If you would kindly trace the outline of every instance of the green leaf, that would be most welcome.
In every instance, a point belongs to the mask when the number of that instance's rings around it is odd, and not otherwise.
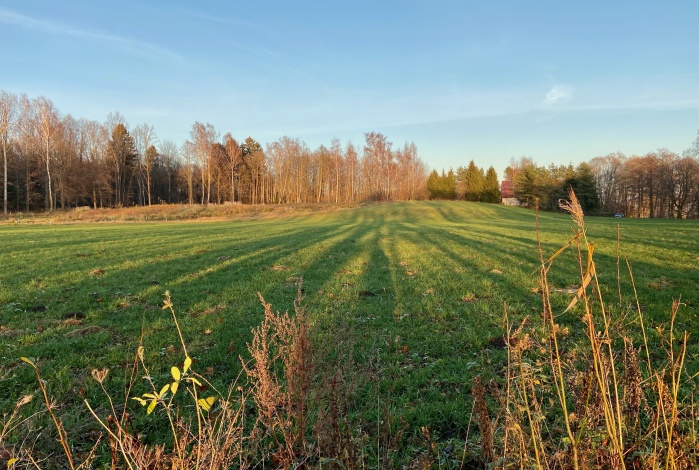
[[[174,365],[171,369],[171,373],[175,381],[179,382],[181,378],[181,374],[179,368],[175,366]]]

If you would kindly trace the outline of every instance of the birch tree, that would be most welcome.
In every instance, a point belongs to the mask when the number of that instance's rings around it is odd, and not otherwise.
[[[4,91],[0,91],[0,145],[2,146],[3,162],[3,215],[7,216],[8,206],[8,155],[10,140],[13,134],[17,124],[16,120],[18,109],[18,103],[17,96],[13,94]]]
[[[53,192],[51,170],[52,152],[54,143],[54,139],[60,123],[58,113],[52,101],[42,96],[40,96],[33,101],[36,115],[36,123],[42,143],[42,154],[45,165],[47,182],[48,209],[50,212],[55,210],[55,204]]]
[[[157,144],[158,138],[153,126],[145,123],[136,126],[133,130],[132,134],[138,155],[137,170],[136,175],[139,192],[139,203],[143,205],[147,204],[151,206],[151,177],[154,161],[149,161],[146,154],[149,148]]]
[[[195,158],[199,161],[202,183],[202,191],[201,204],[209,203],[211,199],[211,184],[212,180],[211,157],[211,152],[212,146],[218,139],[218,135],[213,125],[209,123],[203,124],[195,121],[190,132],[190,136]]]

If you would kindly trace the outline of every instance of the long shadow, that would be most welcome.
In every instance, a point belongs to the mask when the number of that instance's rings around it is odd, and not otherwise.
[[[223,241],[216,244],[209,244],[207,253],[212,255],[193,254],[170,259],[162,259],[138,264],[127,261],[117,265],[103,264],[105,271],[100,277],[92,278],[83,273],[82,280],[45,288],[34,301],[42,304],[46,311],[34,315],[36,321],[59,320],[66,312],[79,311],[86,317],[84,322],[104,326],[114,338],[124,334],[137,339],[140,320],[144,310],[157,312],[164,289],[173,288],[173,296],[180,290],[188,295],[178,298],[181,308],[186,312],[193,305],[209,297],[217,297],[229,284],[219,279],[210,283],[211,278],[219,271],[223,277],[230,276],[233,282],[237,274],[254,272],[271,268],[278,258],[293,254],[301,246],[311,246],[324,240],[329,234],[327,229],[310,229],[306,227],[298,227],[292,231],[286,231],[275,236],[245,243]],[[238,248],[249,253],[218,262],[213,257]],[[69,298],[74,292],[84,295],[85,291],[94,291],[96,298],[73,299]],[[33,356],[31,344],[9,353]],[[297,246],[283,248],[291,236],[300,242]],[[125,296],[135,305],[123,308],[119,306]],[[124,332],[114,331],[115,326],[113,316],[119,316],[117,324],[124,327]],[[150,287],[149,280],[155,280],[159,285]],[[178,288],[184,284],[186,289]]]
[[[0,324],[18,323],[20,314],[33,329],[41,322],[58,321],[67,313],[78,309],[87,315],[82,326],[50,329],[4,347],[3,356],[39,356],[50,351],[56,356],[43,358],[49,370],[60,363],[58,355],[75,355],[63,369],[66,398],[74,384],[85,385],[89,397],[97,391],[80,377],[92,366],[119,368],[126,350],[137,343],[142,319],[147,323],[145,342],[151,359],[167,373],[167,366],[182,358],[167,351],[163,331],[170,332],[173,345],[178,343],[169,317],[160,310],[163,290],[171,290],[186,338],[192,345],[198,370],[213,369],[218,384],[235,377],[240,367],[237,355],[244,355],[251,328],[260,322],[262,310],[254,292],[260,291],[276,310],[292,310],[298,279],[303,278],[307,310],[318,324],[348,323],[356,348],[355,360],[376,379],[376,388],[357,397],[357,409],[366,410],[366,403],[389,402],[404,416],[410,432],[418,436],[423,425],[445,437],[460,436],[468,429],[466,400],[471,375],[487,373],[489,353],[481,351],[498,334],[503,302],[507,302],[518,316],[537,314],[540,299],[530,289],[535,286],[538,263],[532,213],[519,214],[523,229],[501,221],[502,208],[478,208],[479,219],[469,218],[468,206],[420,203],[362,208],[337,215],[298,216],[278,224],[272,221],[194,224],[183,233],[183,225],[143,226],[129,243],[119,243],[121,232],[100,227],[64,252],[52,252],[74,232],[61,232],[56,241],[42,247],[35,255],[56,266],[48,272],[44,269],[0,277],[0,282],[10,285],[10,299],[46,305],[47,312],[11,312],[0,305]],[[11,392],[6,400],[34,390],[30,370],[21,370],[1,385]],[[103,332],[80,338],[62,337],[64,331],[89,325],[100,326]],[[546,215],[546,226],[567,229],[566,217]],[[39,272],[47,285],[16,293],[22,283],[35,281]],[[568,232],[561,233],[543,244],[548,253],[555,251]],[[599,250],[599,267],[615,266],[615,260],[606,250]],[[579,279],[576,265],[564,266],[560,279]],[[658,268],[652,263],[634,263],[634,269],[641,274]],[[698,276],[687,271],[686,287],[699,284]],[[105,269],[100,276],[86,275],[90,267]],[[22,252],[8,266],[18,271]],[[43,340],[55,343],[51,348],[38,346]],[[159,247],[146,243],[157,236]],[[22,243],[14,240],[6,246],[21,247]],[[568,298],[561,296],[556,302],[563,306]],[[617,240],[609,232],[604,242]],[[684,321],[696,329],[696,319]],[[490,242],[497,228],[498,243]],[[67,253],[75,258],[60,260]],[[95,355],[95,346],[105,350]]]

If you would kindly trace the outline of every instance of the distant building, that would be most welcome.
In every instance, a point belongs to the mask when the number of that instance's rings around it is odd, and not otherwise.
[[[514,189],[513,185],[511,181],[502,181],[501,184],[501,196],[503,199],[510,198],[514,198]]]
[[[519,200],[514,197],[514,189],[513,185],[511,181],[501,181],[501,200],[502,204],[510,206],[520,206],[521,204]]]

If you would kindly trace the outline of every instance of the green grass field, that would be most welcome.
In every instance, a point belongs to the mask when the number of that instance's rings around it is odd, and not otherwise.
[[[375,373],[374,386],[358,392],[354,412],[369,424],[387,407],[403,429],[406,443],[418,442],[423,425],[441,442],[463,439],[469,426],[471,377],[498,375],[503,354],[496,342],[502,335],[505,304],[513,322],[542,311],[536,271],[539,265],[534,212],[517,208],[462,202],[400,202],[278,218],[208,222],[176,222],[0,226],[0,412],[8,412],[19,397],[38,390],[32,369],[19,360],[23,355],[37,361],[69,433],[85,443],[96,426],[83,407],[82,396],[97,404],[105,401],[89,373],[94,368],[110,367],[109,387],[116,392],[124,384],[123,367],[132,358],[142,332],[147,359],[163,378],[182,355],[171,317],[161,309],[165,291],[169,290],[192,357],[199,371],[207,371],[213,384],[226,385],[237,377],[253,327],[260,323],[263,313],[257,291],[279,311],[292,310],[298,282],[302,277],[306,311],[321,332],[334,332],[339,348],[349,348],[356,364]],[[693,332],[698,331],[699,253],[699,223],[692,221],[587,218],[588,238],[595,243],[599,276],[609,302],[617,302],[617,226],[621,234],[621,289],[625,303],[634,301],[624,258],[630,260],[648,330],[667,322],[672,299],[682,298],[676,328]],[[541,240],[546,257],[552,254],[570,238],[570,219],[563,214],[540,214]],[[580,274],[571,249],[556,260],[550,276],[554,286],[563,289],[579,284]],[[692,336],[686,362],[688,374],[699,373],[699,346]],[[573,330],[581,329],[579,310],[558,317]],[[572,296],[563,292],[553,294],[554,307],[562,313]]]

